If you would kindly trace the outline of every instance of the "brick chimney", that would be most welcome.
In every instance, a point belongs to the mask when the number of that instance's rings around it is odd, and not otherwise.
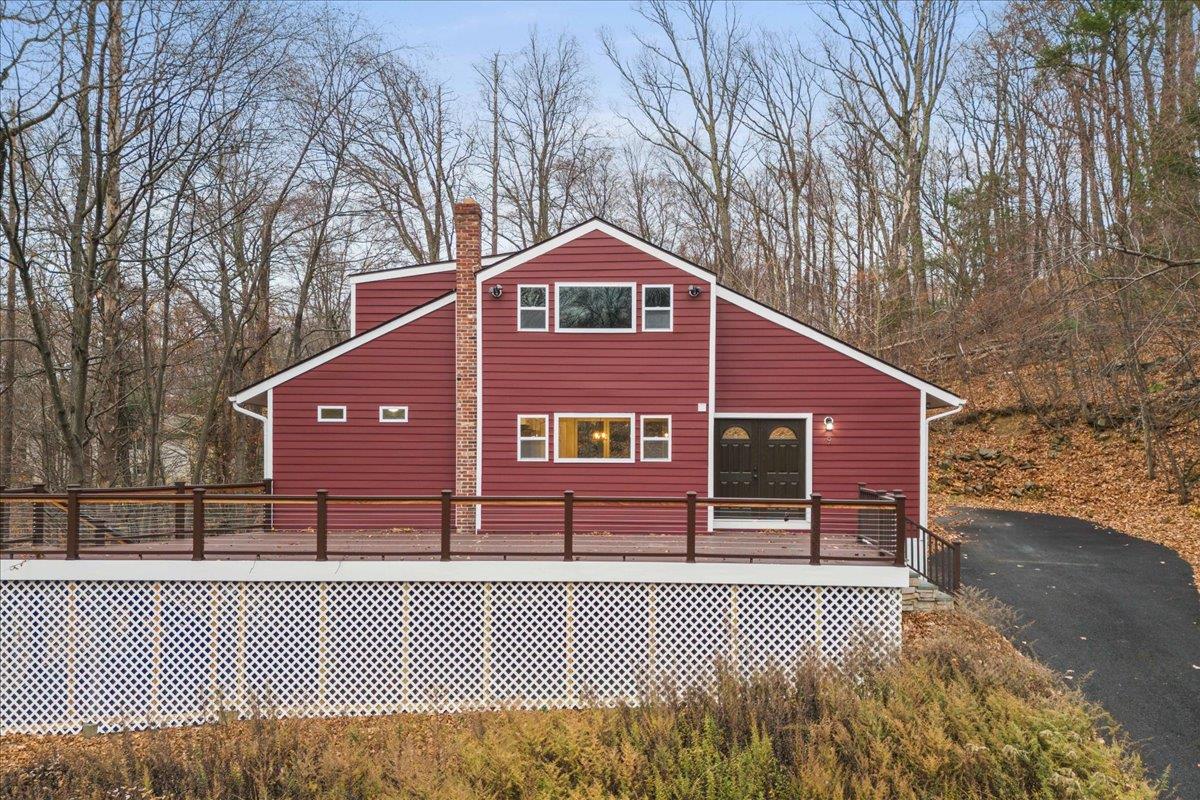
[[[452,206],[455,235],[456,290],[455,311],[455,481],[454,490],[456,495],[475,495],[477,491],[477,413],[478,405],[477,364],[477,297],[475,272],[481,268],[481,209],[475,200],[469,198]],[[475,529],[475,507],[465,505],[457,507],[455,528],[457,533],[472,533]]]

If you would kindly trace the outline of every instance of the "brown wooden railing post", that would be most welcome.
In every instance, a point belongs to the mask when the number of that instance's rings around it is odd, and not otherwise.
[[[811,513],[810,524],[810,554],[809,561],[811,565],[820,565],[821,561],[821,494],[813,493],[810,497],[811,504],[810,509]]]
[[[45,544],[45,507],[44,503],[34,501],[31,506],[31,528],[32,544],[40,546]],[[38,483],[31,486],[31,492],[39,494],[46,494],[46,487],[44,483]]]
[[[696,560],[696,523],[697,501],[697,492],[693,491],[688,491],[686,497],[687,518],[686,539],[686,561],[693,564]]]
[[[79,503],[80,487],[71,485],[67,490],[68,495],[65,551],[65,558],[69,560],[75,560],[79,559],[80,539],[80,507]]]
[[[957,593],[961,584],[961,543],[956,541],[952,543],[953,557],[953,580],[951,589],[952,593]]]
[[[272,530],[273,526],[273,520],[272,505],[268,503],[263,505],[262,510],[262,524],[264,531]],[[266,478],[262,481],[264,494],[269,495],[273,494],[273,479]]]
[[[175,538],[185,538],[187,534],[185,521],[186,513],[183,497],[186,493],[186,483],[182,481],[176,481],[174,484],[176,494],[179,496],[179,500],[174,505],[174,532]]]
[[[441,527],[440,550],[440,561],[450,561],[452,518],[452,501],[453,491],[444,489],[441,494]]]
[[[565,490],[563,500],[563,525],[564,547],[564,561],[574,561],[573,538],[574,529],[573,516],[574,494],[573,490]]]
[[[904,566],[906,562],[906,525],[907,521],[905,507],[906,502],[905,495],[898,490],[893,493],[896,515],[896,549],[894,561],[896,566]]]
[[[196,487],[192,492],[192,560],[205,560],[205,544],[204,540],[205,528],[205,511],[204,507],[205,489]]]
[[[318,489],[316,493],[316,561],[326,561],[328,556],[327,547],[327,510],[328,490]]]

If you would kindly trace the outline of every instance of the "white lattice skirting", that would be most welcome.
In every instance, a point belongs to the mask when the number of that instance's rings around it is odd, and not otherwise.
[[[680,686],[705,683],[720,659],[744,673],[813,652],[834,660],[857,648],[892,654],[900,645],[900,569],[819,567],[805,574],[821,575],[837,569],[879,570],[886,578],[835,581],[733,582],[714,565],[654,565],[657,581],[598,579],[596,569],[569,570],[577,565],[526,564],[530,576],[567,569],[569,579],[427,580],[442,565],[424,564],[417,579],[355,579],[354,569],[320,565],[336,578],[311,580],[312,564],[284,580],[240,579],[194,580],[131,578],[153,567],[126,569],[122,580],[53,579],[54,565],[28,563],[40,576],[0,581],[0,732],[69,733],[94,724],[101,731],[190,724],[215,720],[222,710],[242,715],[320,716],[452,711],[506,707],[565,707],[636,700],[648,680],[669,680]],[[778,572],[778,567],[739,566],[745,575],[764,570]],[[621,565],[591,565],[616,576]],[[510,563],[502,571],[511,577],[522,573]]]

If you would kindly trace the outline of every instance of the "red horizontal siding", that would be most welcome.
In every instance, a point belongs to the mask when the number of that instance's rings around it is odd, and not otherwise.
[[[691,299],[686,288],[702,281],[610,236],[599,232],[582,236],[485,282],[480,311],[483,330],[482,399],[482,493],[489,495],[545,495],[570,489],[581,495],[640,496],[682,496],[688,491],[707,492],[708,413],[697,411],[697,404],[708,402],[710,291]],[[554,430],[550,430],[550,462],[517,462],[516,419],[519,414],[546,414],[552,418],[556,412],[601,412],[672,415],[672,462],[641,462],[639,422],[635,421],[634,444],[638,459],[631,463],[554,463]],[[613,334],[554,333],[554,283],[579,282],[636,282],[637,332]],[[683,530],[684,511],[638,508],[603,509],[579,507],[574,515],[578,530]],[[517,284],[549,284],[549,332],[521,332],[516,329]],[[674,331],[641,333],[641,285],[673,285]],[[508,529],[530,524],[548,530],[561,530],[560,511],[486,511],[484,528]],[[490,286],[498,284],[507,287],[500,299],[489,297]]]
[[[368,330],[401,314],[405,313],[453,290],[454,286],[454,273],[452,269],[446,271],[419,275],[405,276],[358,283],[355,287],[355,334]]]
[[[904,490],[911,518],[920,518],[920,391],[856,360],[721,299],[717,303],[716,411],[723,413],[744,412],[811,412],[813,417],[813,491],[828,497],[856,497],[858,481],[876,488]],[[834,417],[834,430],[826,434],[821,423],[826,416]]]
[[[323,487],[334,495],[433,495],[453,486],[454,435],[453,306],[446,306],[276,387],[273,391],[273,468],[275,491],[280,494],[310,494]],[[334,502],[329,519],[332,527],[438,527],[439,508],[371,510],[365,506],[351,507]],[[316,405],[347,405],[347,423],[316,423]],[[399,425],[378,422],[379,405],[407,405],[410,421]],[[307,518],[307,514],[279,512],[291,520]]]

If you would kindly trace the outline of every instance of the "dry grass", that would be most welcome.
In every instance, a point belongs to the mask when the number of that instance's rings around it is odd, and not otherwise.
[[[898,664],[866,666],[858,680],[807,665],[746,681],[726,678],[715,692],[659,698],[640,707],[605,710],[321,720],[260,721],[95,738],[7,739],[0,767],[0,796],[17,800],[49,798],[480,798],[888,798],[1152,798],[1157,789],[1146,781],[1141,764],[1106,717],[1041,666],[1017,653],[999,633],[973,616],[961,614],[916,617],[907,622],[905,655]],[[997,610],[982,602],[972,613],[986,617]]]

